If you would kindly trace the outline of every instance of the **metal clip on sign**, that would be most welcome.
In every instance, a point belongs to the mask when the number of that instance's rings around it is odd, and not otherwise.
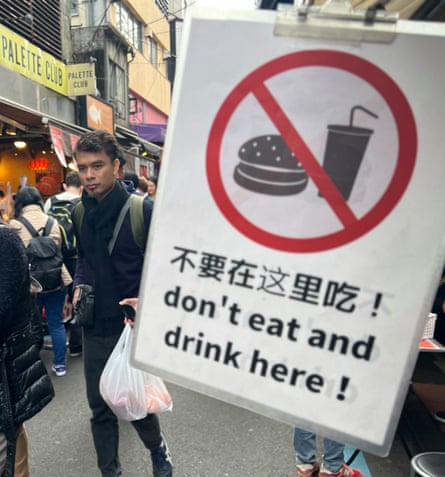
[[[398,12],[389,12],[375,8],[363,9],[352,9],[349,0],[328,0],[321,6],[311,6],[305,3],[301,4],[296,0],[294,5],[278,4],[277,17],[274,32],[276,36],[284,36],[314,38],[344,41],[390,43],[394,41],[396,34],[396,26],[398,18]]]

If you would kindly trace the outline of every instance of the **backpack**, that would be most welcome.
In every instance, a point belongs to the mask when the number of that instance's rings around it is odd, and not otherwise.
[[[76,257],[77,253],[77,240],[75,234],[71,215],[74,208],[80,201],[80,197],[70,200],[60,200],[56,197],[50,198],[50,207],[47,213],[49,215],[57,220],[62,236],[62,254],[65,260]]]
[[[63,257],[61,252],[53,238],[49,235],[54,223],[55,219],[49,216],[45,226],[37,231],[27,219],[20,216],[17,220],[21,222],[30,233],[32,237],[26,249],[29,263],[30,276],[39,282],[42,287],[42,292],[54,291],[60,289],[62,280],[61,275],[63,261]]]
[[[128,210],[130,210],[130,219],[133,238],[140,250],[142,255],[144,255],[146,246],[147,236],[145,232],[145,224],[143,212],[143,207],[144,197],[134,194],[130,194],[130,195],[120,212],[113,231],[113,234],[108,245],[109,254],[111,255],[119,232]],[[81,201],[74,210],[73,216],[76,229],[80,234],[84,213],[84,207]]]

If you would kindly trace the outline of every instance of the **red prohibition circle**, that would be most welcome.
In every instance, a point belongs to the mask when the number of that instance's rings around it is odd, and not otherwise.
[[[283,56],[261,66],[246,77],[233,89],[220,108],[211,127],[206,152],[206,170],[208,183],[216,204],[228,221],[242,234],[252,240],[267,247],[286,252],[314,252],[332,249],[350,242],[367,233],[376,226],[389,214],[399,201],[408,185],[414,169],[417,151],[417,135],[414,117],[406,98],[395,82],[381,69],[364,59],[347,53],[332,50],[307,50]],[[232,202],[222,182],[221,148],[224,134],[231,116],[244,98],[271,77],[291,69],[322,66],[346,71],[362,79],[372,86],[386,102],[394,118],[398,134],[398,154],[396,166],[392,177],[383,195],[366,214],[341,230],[327,235],[305,238],[293,238],[274,234],[257,226],[243,216]]]

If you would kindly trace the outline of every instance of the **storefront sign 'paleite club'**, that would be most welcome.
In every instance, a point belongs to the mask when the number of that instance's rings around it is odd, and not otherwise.
[[[274,35],[275,11],[227,12],[194,8],[186,22],[153,219],[140,294],[133,363],[178,384],[268,416],[383,456],[389,451],[417,355],[418,346],[444,261],[445,218],[442,212],[442,181],[445,176],[441,124],[445,103],[441,90],[445,66],[433,59],[445,47],[445,26],[398,21],[394,41],[386,43],[336,41],[319,38],[279,37]]]

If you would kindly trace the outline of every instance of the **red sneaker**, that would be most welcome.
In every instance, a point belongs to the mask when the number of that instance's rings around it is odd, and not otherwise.
[[[311,477],[312,475],[317,473],[320,467],[318,463],[314,462],[315,463],[310,463],[296,464],[297,475],[300,477]]]
[[[345,464],[343,464],[339,471],[335,472],[329,471],[323,464],[319,472],[319,477],[363,477],[362,472],[357,469],[353,469],[349,467]]]

